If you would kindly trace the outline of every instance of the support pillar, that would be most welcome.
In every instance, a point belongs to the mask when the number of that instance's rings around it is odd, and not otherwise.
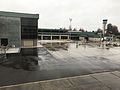
[[[59,40],[61,40],[61,34],[59,37]]]
[[[51,36],[51,41],[52,39],[52,34]]]
[[[43,40],[43,35],[41,35],[41,40]]]

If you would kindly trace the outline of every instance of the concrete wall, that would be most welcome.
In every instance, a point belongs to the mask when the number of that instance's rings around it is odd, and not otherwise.
[[[21,23],[20,18],[12,17],[10,17],[0,16],[0,46],[1,44],[1,38],[8,38],[8,45],[12,46],[13,45],[17,46],[15,47],[20,47],[21,45]]]

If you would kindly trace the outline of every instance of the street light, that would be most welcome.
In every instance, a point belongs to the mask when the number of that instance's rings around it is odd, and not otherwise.
[[[69,29],[72,30],[72,26],[71,21],[72,23],[72,18],[69,18],[70,24]]]

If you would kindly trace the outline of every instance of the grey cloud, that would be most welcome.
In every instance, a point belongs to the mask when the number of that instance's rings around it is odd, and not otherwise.
[[[97,30],[97,28],[102,28],[102,19],[106,18],[109,19],[109,22],[118,25],[120,28],[120,21],[117,19],[120,18],[119,7],[120,9],[120,0],[0,0],[0,10],[4,11],[26,12],[24,13],[39,13],[40,15],[39,23],[39,27],[53,28],[57,28],[64,27],[68,28],[69,24],[69,17],[73,18],[72,24],[74,28],[75,27],[80,28],[80,27],[84,28],[88,30]]]

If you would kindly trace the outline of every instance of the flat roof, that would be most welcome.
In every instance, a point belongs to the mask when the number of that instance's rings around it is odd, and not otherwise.
[[[27,18],[39,18],[39,14],[35,14],[23,13],[13,12],[1,11],[0,12],[0,16],[3,16],[14,17]]]

